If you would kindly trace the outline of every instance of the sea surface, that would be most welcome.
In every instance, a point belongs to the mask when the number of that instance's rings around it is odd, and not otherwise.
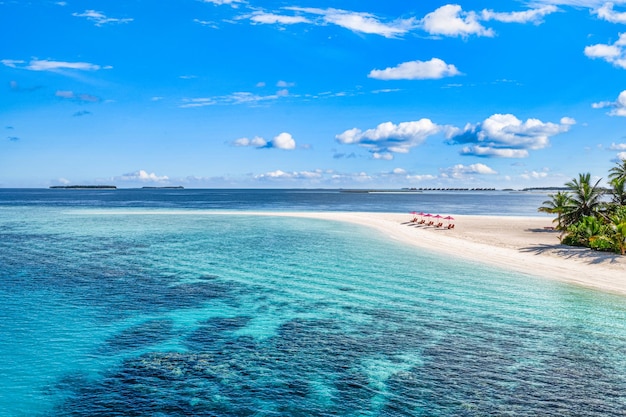
[[[0,190],[0,416],[564,416],[624,416],[626,412],[626,297],[605,293],[446,257],[393,241],[360,226],[323,220],[232,214],[223,211],[275,211],[314,210],[404,212],[415,210],[444,214],[535,215],[546,194],[491,192],[429,192],[414,194],[342,193],[330,190]]]

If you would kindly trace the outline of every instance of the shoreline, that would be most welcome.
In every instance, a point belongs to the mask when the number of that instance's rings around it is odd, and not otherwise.
[[[568,246],[560,244],[558,231],[551,230],[552,216],[510,216],[454,215],[455,229],[436,228],[431,226],[419,226],[410,222],[412,215],[403,213],[307,211],[286,211],[170,210],[147,210],[133,211],[123,210],[102,212],[110,215],[115,214],[155,215],[164,214],[197,215],[233,215],[308,218],[351,223],[377,230],[382,235],[389,239],[429,251],[435,254],[442,254],[472,262],[542,278],[549,279],[626,296],[626,257],[614,253],[594,251],[586,248]],[[83,210],[72,211],[77,214]]]
[[[409,221],[412,215],[393,213],[343,212],[247,212],[248,215],[301,217],[347,222],[375,229],[388,238],[436,253],[450,255],[464,260],[493,266],[529,275],[563,282],[607,292],[626,295],[626,256],[560,244],[558,231],[548,229],[552,226],[551,217],[458,215],[454,217],[455,229],[436,228],[431,226],[417,226]]]

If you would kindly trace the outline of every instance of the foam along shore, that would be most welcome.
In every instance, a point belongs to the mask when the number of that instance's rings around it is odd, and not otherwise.
[[[548,278],[596,289],[626,295],[626,256],[561,245],[559,239],[559,232],[551,229],[552,221],[551,217],[476,216],[472,215],[454,215],[454,229],[418,226],[410,222],[412,216],[408,214],[345,212],[260,212],[254,214],[314,218],[354,223],[373,228],[392,239],[431,251],[465,259],[474,262],[487,264],[535,276]]]

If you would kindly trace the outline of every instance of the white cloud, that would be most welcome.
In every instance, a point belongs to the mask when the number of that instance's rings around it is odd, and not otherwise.
[[[528,171],[520,175],[521,178],[529,180],[532,179],[540,179],[545,178],[548,176],[548,172],[544,170],[540,172],[536,171]]]
[[[383,153],[373,152],[372,154],[372,158],[378,160],[391,160],[394,158],[392,154],[388,152]]]
[[[66,90],[58,90],[55,92],[55,96],[60,98],[79,101],[82,102],[89,102],[94,103],[100,101],[99,97],[88,94],[77,94],[72,91]]]
[[[488,157],[498,157],[519,158],[528,156],[528,150],[535,150],[544,148],[549,145],[549,138],[557,134],[567,132],[575,122],[573,118],[566,117],[562,118],[559,123],[543,122],[538,119],[531,118],[523,122],[511,114],[494,114],[481,123],[475,125],[467,124],[463,131],[459,131],[450,139],[450,143],[463,144],[470,144],[461,150],[461,154]]]
[[[236,7],[238,2],[239,3],[243,3],[245,1],[243,0],[201,0],[205,3],[211,3],[217,5],[231,5],[232,7]]]
[[[494,33],[492,29],[488,29],[482,26],[479,22],[479,16],[474,12],[464,12],[459,5],[448,4],[443,6],[428,14],[421,20],[421,27],[427,32],[432,35],[438,35],[455,37],[460,36],[465,38],[471,35],[493,37]]]
[[[273,138],[271,142],[272,147],[285,150],[292,150],[296,148],[296,143],[291,134],[284,132]]]
[[[19,63],[20,64],[24,64],[26,62],[22,60],[16,60],[6,59],[2,59],[4,60],[0,60],[0,63],[8,67],[14,68],[18,68]]]
[[[263,96],[248,92],[236,92],[229,95],[212,97],[188,98],[184,98],[178,107],[183,108],[189,108],[202,107],[214,105],[235,105],[244,104],[255,105],[267,101],[277,100],[279,98],[288,96],[289,94],[288,90],[279,90],[276,94]]]
[[[236,139],[232,142],[233,146],[240,147],[254,147],[259,149],[262,148],[273,148],[285,150],[294,150],[296,147],[296,142],[289,133],[283,132],[276,136],[269,142],[262,137],[256,136],[251,139],[244,137]]]
[[[159,176],[154,173],[149,173],[144,170],[141,170],[130,173],[124,174],[122,176],[114,178],[117,180],[124,181],[153,182],[164,182],[169,180],[169,176]]]
[[[123,23],[128,23],[134,20],[131,18],[110,18],[105,15],[101,12],[93,10],[87,10],[82,13],[73,13],[72,16],[79,17],[84,17],[91,21],[95,22],[96,26],[101,26],[107,24],[114,23],[118,24]]]
[[[607,2],[595,11],[599,18],[613,23],[622,23],[622,24],[626,23],[626,12],[618,12],[613,9],[615,3]]]
[[[618,162],[621,161],[625,161],[626,159],[626,152],[621,152],[617,154],[616,159]]]
[[[403,122],[396,125],[391,122],[381,123],[377,127],[363,131],[357,128],[347,130],[340,134],[336,135],[337,141],[343,144],[355,144],[370,149],[371,152],[382,155],[389,152],[398,153],[408,153],[411,148],[420,145],[427,137],[445,130],[445,127],[434,124],[431,120],[423,118],[417,121]]]
[[[83,62],[70,62],[46,60],[33,59],[26,65],[25,61],[19,60],[4,59],[0,61],[4,65],[10,67],[30,70],[35,71],[55,71],[68,69],[72,70],[89,71],[96,71],[102,69],[110,69],[113,67],[109,66],[103,67],[99,65]]]
[[[218,29],[219,27],[215,22],[202,20],[198,19],[194,19],[193,22],[196,23],[200,24],[200,25],[209,27],[214,29]]]
[[[523,149],[508,149],[496,148],[485,146],[475,145],[471,146],[462,147],[461,154],[466,155],[470,155],[486,157],[513,158],[523,158],[528,157],[529,154],[527,150]]]
[[[612,102],[606,101],[595,103],[592,104],[592,107],[597,109],[604,108],[611,108],[607,115],[614,116],[619,116],[626,117],[626,89],[619,94],[619,95],[616,101]]]
[[[405,169],[401,168],[394,168],[392,171],[393,174],[396,175],[406,175],[407,173],[407,171]]]
[[[407,180],[419,182],[424,181],[428,181],[436,179],[438,177],[428,174],[418,174],[414,175],[407,175],[406,178]]]
[[[250,20],[255,23],[264,24],[290,24],[307,23],[311,23],[311,21],[304,17],[300,16],[291,16],[279,15],[271,13],[266,13],[261,11],[257,11],[251,15]]]
[[[612,143],[609,149],[613,151],[626,151],[626,143],[619,143],[621,144]]]
[[[287,172],[280,170],[275,170],[264,174],[260,174],[255,176],[256,179],[267,180],[291,180],[302,179],[311,180],[320,179],[323,177],[323,173],[321,170],[309,171],[297,171]]]
[[[295,86],[295,83],[293,82],[289,82],[281,80],[276,83],[276,87],[283,88],[291,87]]]
[[[543,17],[557,11],[556,7],[552,5],[547,5],[545,6],[520,12],[511,12],[507,13],[501,12],[495,12],[492,10],[483,10],[481,13],[481,18],[486,21],[490,20],[494,20],[506,23],[526,23],[530,22],[536,24],[541,23]]]
[[[585,47],[584,54],[588,57],[593,59],[598,58],[602,59],[618,67],[626,69],[626,33],[621,33],[618,40],[612,44],[598,44]]]
[[[355,12],[331,8],[326,9],[294,7],[287,7],[284,9],[314,15],[321,16],[323,22],[336,25],[358,33],[373,34],[379,35],[388,38],[393,38],[403,35],[412,29],[415,25],[415,19],[400,19],[387,23],[381,22],[379,18],[370,13]]]
[[[408,80],[427,79],[438,79],[457,75],[461,74],[455,66],[451,64],[447,64],[442,60],[435,57],[428,61],[419,61],[419,60],[402,63],[395,67],[390,67],[383,70],[372,70],[367,77],[371,78],[385,80],[395,80],[404,79]]]
[[[448,168],[441,170],[441,177],[446,178],[451,178],[458,179],[465,178],[473,174],[484,175],[493,175],[497,174],[497,172],[485,164],[479,163],[468,165],[458,164]]]
[[[245,137],[240,138],[233,141],[233,145],[239,147],[246,147],[250,146],[252,147],[261,148],[267,146],[267,141],[261,137],[255,136],[254,138],[250,139],[249,139]]]

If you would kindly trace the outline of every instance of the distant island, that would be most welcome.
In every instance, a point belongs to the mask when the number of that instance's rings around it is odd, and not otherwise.
[[[117,187],[112,185],[67,185],[65,186],[51,186],[48,188],[55,189],[117,189]]]

